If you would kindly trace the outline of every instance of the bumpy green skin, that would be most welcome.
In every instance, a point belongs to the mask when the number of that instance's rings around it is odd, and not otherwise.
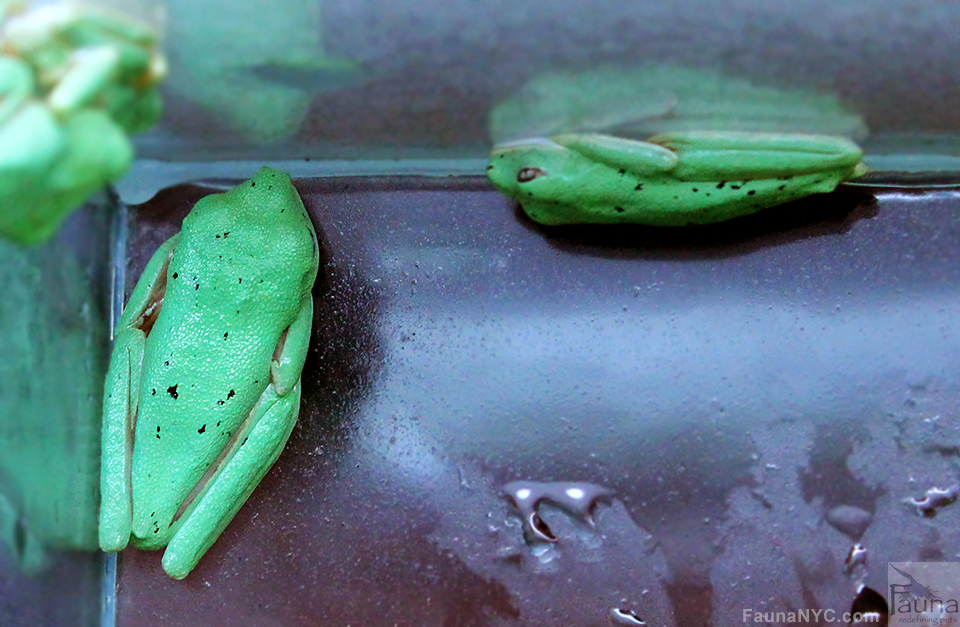
[[[99,14],[85,6],[64,3],[26,10],[23,14],[7,15],[0,11],[0,216],[0,234],[18,243],[33,244],[47,240],[59,227],[64,218],[92,193],[120,176],[131,164],[134,152],[126,134],[147,129],[159,119],[161,107],[156,85],[165,73],[165,63],[159,53],[157,36],[149,29],[121,16]]]
[[[309,341],[313,307],[311,292],[318,268],[318,246],[314,228],[287,174],[263,167],[255,177],[226,193],[208,196],[198,202],[183,223],[182,232],[168,240],[151,259],[119,320],[105,388],[101,489],[100,546],[107,551],[121,550],[129,543],[148,550],[167,546],[162,565],[171,578],[184,578],[207,551],[280,454],[299,412],[301,372]]]
[[[864,174],[861,148],[847,139],[831,136],[729,132],[685,132],[659,135],[642,142],[598,134],[573,134],[501,144],[493,149],[487,172],[491,181],[503,193],[517,200],[531,219],[546,225],[581,223],[636,223],[657,226],[676,226],[720,222],[813,194],[832,191],[840,182]]]

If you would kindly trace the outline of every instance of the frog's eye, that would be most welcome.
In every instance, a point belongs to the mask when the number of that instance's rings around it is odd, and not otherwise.
[[[517,173],[517,183],[523,183],[531,181],[539,176],[546,176],[547,172],[538,168],[524,168]]]

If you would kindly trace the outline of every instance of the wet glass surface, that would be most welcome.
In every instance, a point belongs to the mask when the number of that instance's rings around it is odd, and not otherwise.
[[[675,230],[648,228],[543,228],[532,223],[482,178],[332,178],[295,181],[317,228],[324,254],[316,287],[314,336],[306,367],[301,415],[285,452],[198,567],[185,581],[170,581],[160,567],[161,553],[125,550],[118,561],[118,625],[631,625],[726,625],[743,623],[742,611],[851,610],[860,583],[884,592],[887,560],[956,560],[960,537],[957,504],[927,490],[957,485],[960,450],[960,195],[848,187],[721,225]],[[194,201],[213,187],[181,186],[163,192],[133,213],[127,294],[158,243],[173,233]]]

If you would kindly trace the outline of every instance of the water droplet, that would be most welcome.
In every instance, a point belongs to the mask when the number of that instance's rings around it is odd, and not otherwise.
[[[844,505],[840,505],[829,510],[825,517],[826,521],[837,530],[855,540],[859,539],[863,534],[871,523],[873,516],[870,512],[854,506]]]
[[[610,622],[614,625],[619,625],[634,626],[647,625],[644,621],[640,619],[636,613],[628,609],[616,608],[612,608],[610,611]]]
[[[847,575],[851,574],[857,566],[866,565],[868,553],[867,549],[863,545],[858,543],[853,545],[850,550],[844,564],[845,566],[844,570]]]
[[[922,498],[918,499],[911,497],[907,498],[903,502],[908,505],[915,507],[918,514],[927,517],[934,517],[936,513],[936,509],[944,507],[956,501],[960,492],[960,485],[955,485],[944,489],[937,487],[933,487],[927,490]]]
[[[889,606],[882,594],[862,584],[857,595],[852,603],[850,612],[852,620],[850,626],[863,625],[887,625],[889,618]]]
[[[550,503],[592,528],[594,527],[593,512],[599,499],[610,496],[613,492],[605,487],[583,482],[551,482],[543,483],[528,481],[517,481],[506,484],[503,491],[511,500],[520,513],[524,528],[524,534],[528,542],[551,543],[557,542],[557,537],[539,515],[538,508],[542,502]]]

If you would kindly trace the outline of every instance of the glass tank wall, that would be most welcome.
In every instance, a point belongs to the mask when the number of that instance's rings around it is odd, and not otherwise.
[[[960,70],[959,5],[939,0],[593,2],[324,0],[113,2],[164,31],[163,117],[153,129],[133,137],[137,160],[115,190],[98,194],[45,246],[0,245],[0,270],[9,292],[0,305],[5,372],[0,384],[0,625],[638,625],[717,626],[743,623],[743,611],[890,612],[887,563],[960,561],[957,548],[960,318]],[[104,558],[96,549],[100,408],[111,326],[151,257],[200,197],[232,187],[267,162],[291,173],[317,232],[321,254],[299,420],[285,452],[192,574],[178,582],[164,575],[159,552],[131,549]],[[682,130],[798,132],[846,136],[863,147],[870,174],[839,189],[718,225],[697,227],[545,227],[535,223],[482,176],[493,144],[566,133],[601,132],[633,139]]]
[[[57,236],[42,246],[25,247],[0,240],[0,274],[8,290],[0,302],[0,344],[3,356],[0,379],[0,623],[6,627],[45,625],[100,625],[102,560],[96,552],[100,457],[100,413],[104,374],[109,348],[112,275],[111,259],[116,251],[111,242],[117,200],[104,193],[93,197],[82,209],[70,217]]]
[[[650,2],[534,2],[518,0],[392,2],[388,0],[287,0],[279,4],[241,0],[224,5],[217,0],[174,0],[168,3],[167,48],[171,72],[164,91],[167,110],[161,125],[138,142],[142,157],[162,159],[368,159],[485,157],[492,140],[513,132],[540,133],[577,128],[630,130],[640,135],[674,127],[685,120],[728,128],[734,119],[763,118],[766,127],[851,133],[872,153],[916,152],[957,155],[955,136],[960,128],[957,39],[954,30],[957,6],[940,0],[922,0],[907,4],[893,0],[766,2],[762,0]]]

